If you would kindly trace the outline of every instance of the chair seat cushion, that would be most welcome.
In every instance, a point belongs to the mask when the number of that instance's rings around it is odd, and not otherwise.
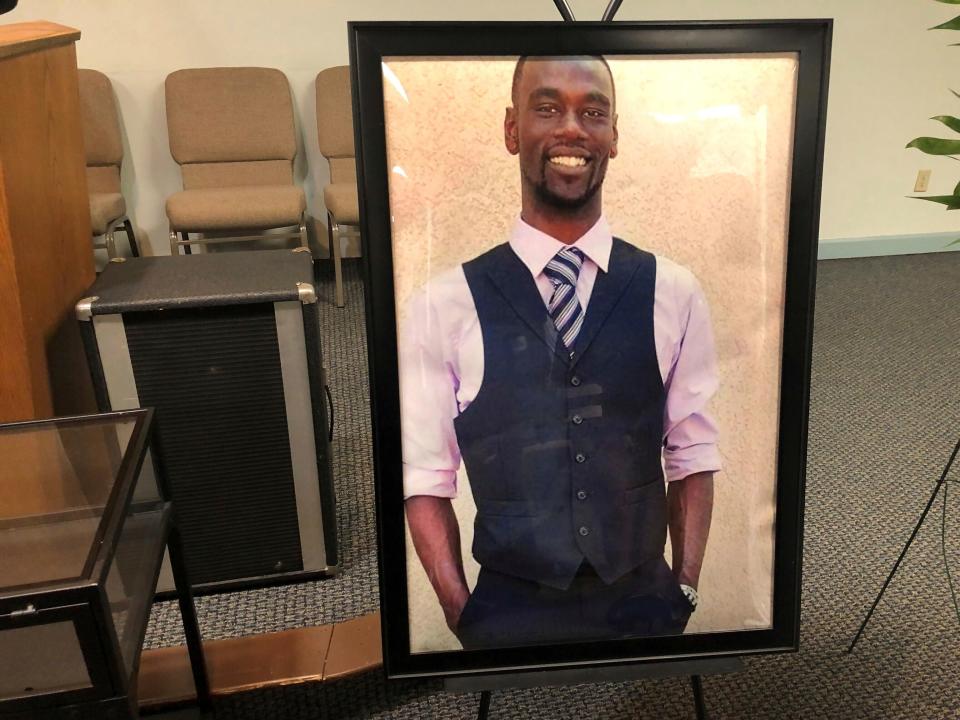
[[[124,197],[118,193],[93,193],[89,195],[92,235],[104,235],[111,222],[125,216],[126,212]]]
[[[355,182],[346,183],[334,183],[327,185],[324,189],[324,203],[328,211],[337,223],[349,225],[359,225],[359,208],[357,188]]]
[[[184,190],[171,195],[166,201],[166,210],[171,229],[175,231],[202,231],[247,229],[256,230],[288,226],[299,224],[306,206],[304,193],[301,188],[289,185],[276,186],[253,186]]]

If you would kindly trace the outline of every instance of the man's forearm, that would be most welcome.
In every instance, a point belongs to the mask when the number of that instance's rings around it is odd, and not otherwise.
[[[669,483],[667,496],[668,508],[668,522],[671,540],[674,573],[680,583],[697,588],[710,528],[713,504],[713,472],[701,472]]]
[[[459,527],[450,499],[430,496],[414,496],[407,499],[405,503],[407,518],[416,551],[439,600],[449,627],[455,629],[469,593],[463,569],[460,541]]]

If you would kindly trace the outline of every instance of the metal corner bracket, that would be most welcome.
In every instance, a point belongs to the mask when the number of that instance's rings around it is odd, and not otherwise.
[[[305,305],[308,304],[312,304],[317,302],[317,297],[315,289],[312,284],[303,282],[297,282],[296,285],[300,302]]]
[[[90,321],[93,315],[92,306],[99,298],[99,296],[89,296],[79,300],[76,305],[76,315],[78,320],[83,321]]]

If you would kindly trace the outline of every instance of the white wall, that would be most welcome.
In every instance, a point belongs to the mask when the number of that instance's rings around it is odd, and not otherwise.
[[[164,198],[180,188],[179,170],[169,155],[164,117],[163,80],[170,71],[185,67],[246,65],[278,67],[287,74],[294,92],[302,146],[297,169],[306,191],[312,215],[323,218],[322,189],[328,177],[327,165],[317,149],[313,80],[320,68],[347,63],[347,20],[554,20],[560,18],[551,0],[491,0],[470,4],[439,0],[346,2],[342,0],[276,0],[272,3],[228,0],[21,0],[20,8],[3,17],[3,23],[45,19],[80,28],[79,66],[99,69],[111,77],[119,99],[128,148],[123,181],[130,212],[148,247],[158,254],[168,253]],[[834,17],[835,25],[823,190],[821,239],[832,239],[947,232],[957,227],[957,218],[930,204],[907,199],[919,168],[933,169],[930,193],[949,194],[960,177],[960,166],[948,158],[931,158],[903,146],[916,135],[938,134],[940,125],[926,119],[937,114],[957,114],[960,102],[948,92],[958,51],[947,44],[960,41],[959,34],[925,29],[956,15],[958,8],[926,0],[635,0],[627,0],[618,14],[617,20],[715,19],[769,17]],[[599,19],[607,0],[582,0],[570,3],[578,19]]]

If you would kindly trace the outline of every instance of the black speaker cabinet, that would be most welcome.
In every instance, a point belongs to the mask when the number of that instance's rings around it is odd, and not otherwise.
[[[156,410],[156,439],[162,447],[166,474],[182,534],[187,566],[194,589],[201,593],[300,580],[334,573],[338,561],[330,455],[328,410],[311,255],[305,250],[275,250],[132,258],[109,263],[77,310],[101,411],[153,406]],[[173,588],[163,573],[159,590]]]

